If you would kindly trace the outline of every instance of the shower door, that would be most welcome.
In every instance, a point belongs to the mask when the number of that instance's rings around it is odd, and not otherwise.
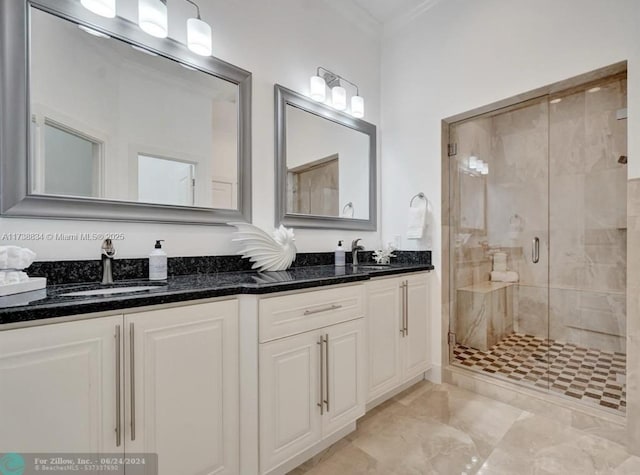
[[[451,363],[543,389],[549,389],[549,245],[549,116],[548,101],[544,98],[454,124],[450,128],[451,155],[449,160],[450,220],[450,297],[451,307],[450,330],[455,336],[450,349]]]
[[[626,72],[524,103],[450,125],[449,189],[450,233],[449,250],[450,331],[454,334],[450,345],[450,363],[548,391],[585,404],[624,414],[626,406],[626,203],[627,173]]]

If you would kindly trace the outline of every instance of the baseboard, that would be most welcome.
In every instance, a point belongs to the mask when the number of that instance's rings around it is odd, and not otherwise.
[[[421,381],[426,379],[425,376],[426,373],[417,376],[404,383],[399,386],[368,402],[366,406],[366,410],[365,414],[372,409],[412,386]]]
[[[356,422],[353,422],[337,431],[312,447],[283,463],[277,467],[267,472],[264,472],[264,475],[284,475],[297,467],[311,458],[329,447],[356,429]]]

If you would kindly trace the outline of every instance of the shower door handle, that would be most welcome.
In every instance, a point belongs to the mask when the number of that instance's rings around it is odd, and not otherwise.
[[[534,237],[532,243],[532,262],[534,263],[538,263],[539,261],[539,257],[540,241],[538,237]]]

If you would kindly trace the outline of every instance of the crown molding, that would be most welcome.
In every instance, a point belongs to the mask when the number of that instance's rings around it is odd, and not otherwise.
[[[344,17],[362,31],[376,37],[378,39],[382,38],[383,30],[383,25],[367,11],[351,0],[322,0],[339,14]]]
[[[445,0],[425,0],[422,3],[396,16],[387,22],[384,23],[383,28],[383,35],[386,36],[394,33],[413,21],[438,4],[443,2]]]

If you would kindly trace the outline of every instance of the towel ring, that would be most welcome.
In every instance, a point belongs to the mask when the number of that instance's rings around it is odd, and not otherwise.
[[[422,192],[417,193],[419,194],[414,195],[410,201],[410,207],[412,207],[413,203],[416,198],[422,199],[426,202],[427,200],[424,193]]]
[[[352,202],[347,202],[349,203],[346,203],[342,210],[342,216],[344,217],[346,210],[350,208],[351,210],[351,218],[353,218],[354,214],[354,207]]]

